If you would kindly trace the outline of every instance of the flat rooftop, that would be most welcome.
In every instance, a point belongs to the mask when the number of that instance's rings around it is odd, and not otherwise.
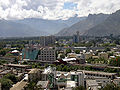
[[[30,65],[26,65],[16,64],[4,64],[5,66],[16,67],[32,67]]]
[[[41,85],[42,87],[43,88],[47,88],[48,86],[49,81],[38,81],[37,86]]]
[[[17,83],[12,87],[11,86],[10,90],[23,90],[23,89],[27,84],[27,82],[26,82],[22,80],[23,81],[21,81]]]
[[[0,72],[0,75],[3,75],[8,73],[12,71],[10,70],[4,70]]]
[[[116,73],[111,73],[103,72],[95,71],[91,71],[81,70],[77,70],[79,71],[83,71],[85,73],[95,74],[108,75],[116,75]]]
[[[98,82],[97,84],[96,80],[86,80],[86,84],[89,86],[98,86]]]
[[[36,73],[40,70],[38,69],[31,69],[31,72],[30,70],[29,74],[32,73]]]

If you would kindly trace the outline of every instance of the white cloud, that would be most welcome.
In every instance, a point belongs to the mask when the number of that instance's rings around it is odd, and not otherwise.
[[[110,13],[114,12],[119,9],[120,9],[120,0],[0,0],[0,18],[7,19],[15,19],[32,18],[36,18],[53,19],[66,19],[75,15],[76,14],[78,14],[78,16],[86,16],[90,13],[94,14],[95,13]],[[77,4],[77,7],[73,8],[72,10],[68,9],[64,9],[64,3],[67,2],[71,2]]]

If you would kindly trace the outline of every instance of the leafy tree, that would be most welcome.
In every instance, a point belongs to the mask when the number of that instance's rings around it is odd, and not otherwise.
[[[7,52],[11,51],[9,50],[11,49],[1,49],[0,51],[0,55],[5,56]]]
[[[62,54],[60,56],[61,59],[65,58],[65,56],[66,55]]]
[[[67,50],[66,48],[66,56],[67,54],[72,52],[72,50],[68,48]]]
[[[30,82],[27,87],[28,90],[37,90],[36,87],[36,83],[34,82]]]
[[[80,54],[80,50],[75,50],[76,55],[77,54]]]
[[[103,88],[100,90],[120,90],[120,87],[116,86],[113,84],[109,84],[107,85]]]
[[[12,56],[14,55],[10,53],[7,53],[5,56],[7,57]]]
[[[17,77],[13,74],[8,74],[4,76],[4,78],[9,79],[13,82],[16,83],[18,81]]]
[[[104,52],[105,50],[105,52],[110,51],[110,48],[106,47],[108,48],[105,48]]]
[[[0,81],[1,82],[2,90],[9,90],[12,86],[13,83],[10,79],[2,78]]]

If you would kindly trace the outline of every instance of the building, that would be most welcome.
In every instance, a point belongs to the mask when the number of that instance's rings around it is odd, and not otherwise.
[[[68,53],[67,56],[69,58],[76,58],[76,53]]]
[[[39,50],[35,48],[24,48],[22,51],[22,60],[35,60],[37,57]]]
[[[84,75],[87,75],[88,78],[100,77],[104,77],[110,79],[115,79],[117,75],[116,73],[111,73],[103,72],[91,71],[82,70],[78,70],[78,71],[82,71],[86,74]]]
[[[83,55],[85,55],[85,59],[89,59],[92,58],[92,53],[88,52],[87,52]]]
[[[50,67],[46,68],[42,73],[42,79],[40,80],[45,81],[49,81],[49,88],[53,88],[52,89],[52,90],[54,90],[53,87],[54,89],[56,84],[56,78],[55,80],[56,76],[56,68]]]
[[[26,69],[30,69],[33,68],[29,65],[25,65],[15,64],[5,64],[3,65],[4,67],[2,68],[10,70],[16,70],[16,72],[24,72],[28,70]]]
[[[71,81],[75,81],[76,82],[76,86],[84,86],[84,72],[70,72],[71,77]]]
[[[29,83],[31,81],[36,81],[41,80],[41,75],[42,71],[39,69],[32,69],[28,74],[28,79]]]
[[[10,73],[12,74],[13,73],[12,70],[0,70],[0,78],[1,78],[6,75]]]
[[[14,86],[9,89],[12,90],[26,90],[25,87],[26,87],[28,83],[26,81],[22,80],[19,82],[17,82]]]
[[[47,90],[49,87],[49,81],[38,81],[37,86],[39,90],[42,89],[43,90]]]
[[[41,49],[38,56],[38,60],[47,61],[48,61],[52,62],[56,60],[56,50],[55,50],[51,48],[44,48],[42,49]]]
[[[118,79],[114,79],[113,82],[116,86],[120,86],[120,78],[116,78]]]
[[[104,52],[100,52],[102,53],[98,53],[99,58],[102,58],[107,60],[108,58],[108,54]]]
[[[77,31],[76,34],[73,35],[73,43],[79,43],[80,41],[79,31]]]
[[[99,87],[99,86],[97,82],[95,81],[97,80],[86,80],[86,89],[89,90],[100,90],[98,89]]]
[[[48,46],[55,43],[55,36],[42,36],[38,39],[40,40],[40,45],[43,46]]]

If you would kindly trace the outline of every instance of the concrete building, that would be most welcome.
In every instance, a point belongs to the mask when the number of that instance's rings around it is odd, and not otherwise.
[[[47,90],[49,87],[49,81],[38,81],[37,86],[39,90],[43,89],[41,90]]]
[[[31,81],[37,81],[41,80],[41,75],[42,71],[39,69],[32,69],[28,74],[28,79],[29,83]]]
[[[10,90],[26,90],[25,87],[26,87],[28,83],[26,81],[22,80],[21,81],[17,83],[12,87],[11,86]]]
[[[88,52],[87,52],[83,55],[85,55],[85,59],[89,59],[92,58],[92,53]]]
[[[28,69],[29,69],[33,68],[29,65],[25,65],[15,64],[4,64],[3,67],[5,69],[12,70],[16,70],[18,72],[24,72]]]
[[[99,87],[97,82],[95,81],[97,80],[86,80],[86,86],[87,90],[98,90]]]
[[[40,45],[43,46],[48,46],[55,43],[55,36],[42,36],[38,39],[40,40]]]
[[[0,78],[1,78],[6,75],[10,73],[12,74],[13,73],[12,70],[0,70]]]
[[[108,54],[104,52],[100,52],[102,53],[98,53],[99,58],[102,58],[107,60],[108,58]]]
[[[79,43],[80,41],[79,31],[77,31],[76,34],[73,35],[73,43]]]
[[[68,53],[67,56],[69,58],[76,58],[76,53]]]
[[[113,82],[116,86],[120,86],[120,78],[116,78],[118,79],[114,79]]]
[[[84,73],[82,72],[70,72],[71,77],[71,81],[75,81],[76,82],[76,86],[84,86]]]
[[[47,61],[51,61],[52,62],[56,60],[56,50],[49,48],[45,48],[41,49],[38,56],[38,60]]]
[[[104,77],[110,79],[115,79],[117,74],[115,73],[111,73],[103,72],[91,71],[81,70],[77,70],[79,71],[83,71],[87,77],[91,78],[98,77]]]

